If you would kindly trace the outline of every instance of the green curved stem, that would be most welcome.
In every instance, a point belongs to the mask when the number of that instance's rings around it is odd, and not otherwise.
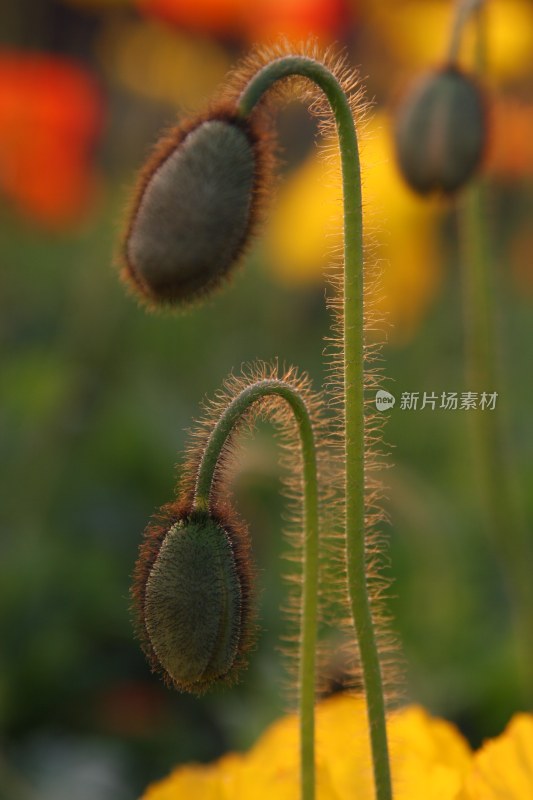
[[[225,409],[209,437],[200,465],[195,489],[194,508],[200,510],[209,510],[210,498],[214,475],[222,451],[228,437],[251,405],[273,395],[281,397],[291,408],[299,429],[303,467],[304,505],[304,552],[302,613],[299,668],[300,674],[300,745],[302,797],[306,800],[313,800],[315,794],[314,753],[315,656],[317,639],[318,574],[318,491],[316,446],[311,420],[305,402],[297,390],[284,381],[267,379],[246,387]]]
[[[239,98],[238,111],[243,117],[250,115],[256,105],[276,81],[292,75],[298,75],[309,79],[319,86],[326,96],[336,120],[341,155],[344,213],[344,373],[346,474],[345,479],[347,568],[351,609],[361,657],[372,752],[375,787],[377,800],[391,800],[392,794],[382,677],[367,588],[365,547],[364,456],[364,347],[363,320],[363,234],[360,167],[356,131],[350,104],[338,81],[324,65],[309,57],[285,56],[270,62],[251,79]]]

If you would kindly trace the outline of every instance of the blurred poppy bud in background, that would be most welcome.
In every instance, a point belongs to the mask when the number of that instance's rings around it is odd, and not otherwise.
[[[433,192],[449,194],[461,188],[475,172],[481,161],[484,152],[487,135],[485,102],[481,89],[475,81],[454,66],[448,66],[421,78],[406,97],[399,112],[395,132],[396,150],[400,168],[408,184],[417,192],[423,195]]]

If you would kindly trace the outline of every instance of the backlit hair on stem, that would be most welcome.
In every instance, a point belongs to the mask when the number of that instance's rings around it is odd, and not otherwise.
[[[330,608],[341,613],[358,643],[351,663],[358,664],[366,699],[377,800],[391,800],[392,792],[387,739],[385,689],[390,682],[389,653],[392,645],[382,604],[388,581],[382,577],[383,551],[379,525],[383,519],[376,468],[379,463],[382,420],[369,405],[380,381],[379,348],[372,333],[378,321],[366,299],[374,275],[365,256],[358,135],[364,107],[358,78],[335,48],[322,53],[314,42],[296,49],[293,44],[284,43],[255,51],[234,73],[221,96],[222,107],[230,110],[230,116],[197,122],[177,145],[163,146],[161,161],[154,161],[141,182],[126,238],[125,253],[136,276],[151,285],[151,300],[181,305],[206,293],[230,273],[253,227],[256,193],[264,196],[267,169],[274,157],[273,110],[288,91],[310,101],[310,111],[319,117],[322,133],[336,133],[339,142],[344,216],[344,239],[341,257],[332,268],[333,296],[328,303],[333,312],[333,334],[329,344],[328,408],[329,434],[319,437],[324,452],[322,470],[329,494],[323,505],[332,549],[330,578],[335,587]],[[179,499],[191,513],[225,516],[227,484],[235,431],[262,412],[277,421],[287,442],[292,442],[284,409],[269,395],[279,395],[289,405],[298,423],[303,457],[303,471],[295,464],[290,470],[296,481],[290,490],[297,497],[302,491],[309,508],[319,500],[316,484],[316,454],[305,394],[312,409],[316,405],[305,384],[290,371],[281,378],[260,378],[261,368],[241,380],[232,378],[210,411],[193,444]],[[212,524],[202,535],[224,563],[220,578],[227,591],[216,598],[222,619],[228,608],[237,606],[241,591],[229,550],[212,530]],[[300,685],[309,722],[313,719],[315,657],[313,625],[305,625],[305,609],[309,600],[307,575],[303,577],[303,642],[313,642],[313,650],[301,648]],[[313,742],[302,715],[302,798],[314,798]],[[236,638],[229,629],[223,637],[205,628],[214,645],[207,669],[215,672],[231,661],[229,654]],[[159,593],[151,594],[152,607],[159,607]],[[254,135],[263,148],[264,160],[254,144]],[[167,649],[167,636],[158,645],[160,651]],[[216,648],[222,639],[228,646],[221,652]],[[227,180],[232,192],[221,192]],[[182,545],[176,528],[172,536]],[[309,546],[308,529],[303,542]]]

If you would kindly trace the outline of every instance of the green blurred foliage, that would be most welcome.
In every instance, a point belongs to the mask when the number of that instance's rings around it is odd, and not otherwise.
[[[317,387],[324,381],[323,342],[329,323],[322,285],[293,290],[274,283],[260,241],[230,288],[184,316],[147,315],[123,290],[112,264],[125,190],[159,124],[172,118],[170,109],[108,86],[109,118],[99,157],[107,182],[101,201],[83,225],[65,233],[47,233],[2,204],[0,218],[0,451],[1,519],[0,558],[0,725],[3,748],[0,760],[0,798],[67,798],[67,778],[91,770],[92,798],[131,797],[179,761],[207,761],[232,748],[245,748],[285,707],[282,689],[285,673],[278,647],[286,626],[279,610],[287,591],[280,577],[283,503],[279,495],[280,477],[268,427],[247,444],[251,468],[239,478],[236,493],[241,514],[249,521],[260,578],[261,635],[241,685],[197,699],[169,691],[148,671],[130,623],[129,581],[142,531],[153,509],[172,498],[176,476],[174,466],[203,396],[213,394],[229,372],[256,358],[278,358],[308,371]],[[486,538],[468,450],[465,412],[400,411],[396,406],[385,429],[395,467],[385,473],[393,586],[390,603],[405,656],[405,697],[458,722],[474,744],[501,731],[513,711],[520,707],[509,607],[501,567]],[[531,528],[533,467],[531,295],[513,285],[508,260],[518,219],[532,219],[533,191],[527,183],[501,190],[495,196],[495,248],[500,276],[507,384],[501,398],[507,412],[523,502]],[[463,342],[457,233],[452,213],[443,222],[438,245],[447,253],[447,275],[443,292],[412,342],[384,348],[384,369],[390,391],[463,391]],[[73,10],[61,9],[71,31],[84,29]],[[81,50],[89,52],[95,22]]]

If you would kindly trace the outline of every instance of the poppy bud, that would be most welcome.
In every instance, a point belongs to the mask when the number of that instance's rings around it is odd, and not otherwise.
[[[150,658],[154,666],[162,671],[165,677],[179,689],[200,694],[217,681],[231,681],[242,660],[242,654],[249,640],[249,616],[250,572],[247,549],[243,544],[243,531],[222,523],[207,513],[196,512],[175,522],[166,532],[150,566],[138,565],[137,574],[147,575],[145,585],[134,594],[141,598],[141,622]]]
[[[258,198],[265,180],[263,150],[260,136],[250,122],[225,111],[219,111],[180,126],[162,139],[143,171],[134,200],[122,253],[125,269],[123,274],[145,301],[160,304],[186,304],[212,289],[233,269],[248,241],[257,217]]]
[[[448,66],[422,78],[411,91],[399,113],[396,129],[396,150],[401,170],[406,180],[413,189],[423,195],[432,192],[452,193],[462,187],[474,173],[483,155],[486,138],[486,117],[483,95],[478,85],[454,66]]]

